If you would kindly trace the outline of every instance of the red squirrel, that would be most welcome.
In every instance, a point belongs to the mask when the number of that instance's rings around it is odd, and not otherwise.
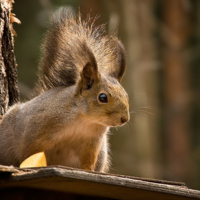
[[[0,126],[0,164],[17,166],[28,157],[38,152],[44,151],[46,155],[48,165],[61,165],[89,170],[93,170],[101,172],[108,172],[110,163],[108,152],[108,132],[109,128],[123,125],[129,120],[129,104],[128,95],[120,83],[125,72],[126,66],[126,55],[124,47],[120,40],[113,36],[105,34],[105,30],[102,26],[96,27],[81,19],[80,14],[77,18],[71,14],[69,14],[65,8],[60,8],[53,16],[49,29],[46,34],[42,48],[42,57],[39,66],[39,79],[36,89],[38,95],[31,100],[24,103],[19,103],[11,107],[2,119]]]

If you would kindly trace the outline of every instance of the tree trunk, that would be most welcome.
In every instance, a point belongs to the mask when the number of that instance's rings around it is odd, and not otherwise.
[[[125,145],[130,147],[134,158],[128,160],[133,160],[132,166],[130,170],[133,170],[134,165],[136,173],[139,176],[155,178],[160,178],[160,164],[159,157],[160,159],[158,128],[155,123],[158,119],[156,108],[153,106],[158,104],[157,71],[158,67],[156,46],[156,42],[154,38],[154,34],[156,29],[154,16],[152,11],[155,6],[155,0],[148,1],[144,0],[127,0],[125,1],[121,1],[121,7],[124,17],[124,25],[125,33],[123,37],[126,45],[129,66],[128,67],[129,72],[126,78],[130,80],[129,85],[132,87],[129,89],[130,105],[130,110],[135,114],[131,115],[131,121],[134,134],[129,135],[129,143]],[[153,115],[149,114],[153,112]],[[137,166],[133,163],[137,163]]]
[[[14,31],[12,25],[13,19],[15,19],[11,13],[13,0],[1,0],[0,3],[0,113],[0,119],[5,114],[9,107],[10,106],[19,101],[19,93],[17,83],[17,67],[14,52],[14,44],[13,35]]]
[[[166,114],[165,119],[167,150],[167,155],[168,171],[167,178],[172,179],[172,178],[177,181],[188,181],[190,175],[191,170],[190,166],[191,164],[190,155],[189,118],[189,76],[188,61],[184,54],[184,50],[186,46],[189,36],[189,17],[188,12],[184,4],[184,1],[178,0],[175,1],[171,0],[165,0],[163,5],[164,15],[164,21],[165,25],[164,36],[165,45],[164,54],[164,67],[165,89],[165,94]]]

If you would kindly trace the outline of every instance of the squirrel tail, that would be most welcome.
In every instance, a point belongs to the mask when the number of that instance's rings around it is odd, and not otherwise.
[[[66,8],[62,7],[56,11],[51,20],[49,28],[44,38],[42,46],[42,55],[40,60],[38,76],[39,80],[35,88],[35,93],[39,94],[49,89],[61,86],[67,87],[76,84],[80,77],[80,73],[85,65],[88,63],[98,66],[98,70],[102,73],[109,73],[114,75],[113,69],[114,69],[117,62],[121,64],[125,67],[120,67],[122,74],[126,66],[125,51],[123,45],[115,36],[105,35],[105,26],[103,25],[94,28],[94,21],[88,20],[83,22],[80,13],[77,18]]]

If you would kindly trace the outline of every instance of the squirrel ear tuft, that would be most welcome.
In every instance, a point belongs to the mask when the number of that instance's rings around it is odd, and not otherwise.
[[[90,89],[92,86],[94,82],[94,81],[98,79],[98,72],[97,67],[96,65],[92,65],[92,64],[88,62],[84,67],[82,71],[81,75],[83,86],[82,86],[84,90]]]
[[[126,58],[126,52],[124,47],[120,40],[117,39],[116,44],[116,58],[113,62],[113,65],[111,70],[110,75],[111,76],[115,78],[116,78],[120,83],[122,79],[124,74],[125,74],[126,66],[127,65]]]

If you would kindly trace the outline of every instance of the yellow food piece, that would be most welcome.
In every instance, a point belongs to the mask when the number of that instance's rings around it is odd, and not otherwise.
[[[46,157],[44,152],[41,152],[37,153],[29,157],[21,163],[20,168],[26,168],[39,167],[43,167],[47,166],[47,164]]]

